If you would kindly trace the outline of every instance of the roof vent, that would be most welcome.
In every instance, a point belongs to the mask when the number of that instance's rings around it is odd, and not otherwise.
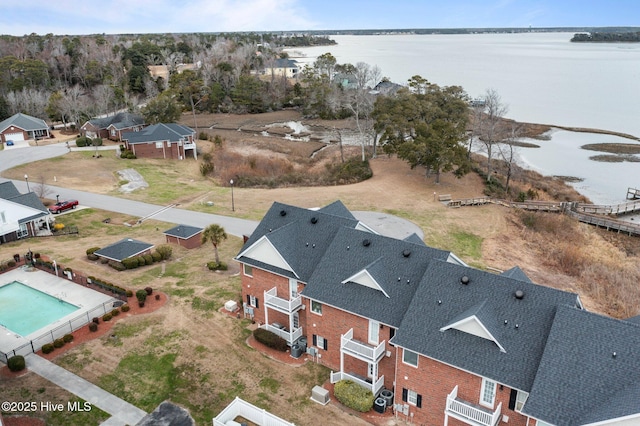
[[[411,255],[411,251],[407,249],[405,249],[402,253],[402,255],[406,258],[407,258]]]
[[[287,213],[286,210],[281,210],[280,212],[280,216],[286,216]]]
[[[367,247],[370,246],[371,242],[369,239],[364,239],[362,243],[363,245],[363,246]]]
[[[516,299],[521,300],[524,298],[524,292],[521,290],[517,290],[514,295]]]
[[[617,352],[613,352],[612,354],[612,358],[616,358],[617,354]]]
[[[313,216],[310,221],[311,221],[312,224],[316,224],[318,221],[317,217],[315,216]]]
[[[466,275],[461,277],[460,282],[465,285],[467,285],[469,282],[470,281],[468,275],[467,277]]]
[[[437,303],[439,304],[437,305],[439,305],[443,304],[442,303],[441,299],[440,301],[439,299]]]

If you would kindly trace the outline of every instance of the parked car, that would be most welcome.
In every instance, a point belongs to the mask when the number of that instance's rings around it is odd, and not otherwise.
[[[65,200],[67,201],[62,201],[58,202],[49,208],[49,211],[54,214],[56,214],[60,213],[69,209],[75,209],[75,207],[79,204],[77,200]]]
[[[7,140],[6,143],[7,146],[14,146],[14,142],[11,140]]]

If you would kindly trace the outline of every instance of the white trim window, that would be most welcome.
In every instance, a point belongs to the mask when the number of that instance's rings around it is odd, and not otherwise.
[[[253,277],[253,273],[252,266],[245,264],[243,264],[243,271],[244,275],[249,277]]]
[[[311,300],[311,311],[316,314],[318,315],[322,315],[322,304],[318,302]]]
[[[418,367],[418,355],[417,353],[403,348],[403,356],[402,360],[404,364],[406,364],[410,365],[414,367]]]
[[[379,335],[380,325],[379,321],[369,320],[368,337],[369,343],[372,344],[377,345],[379,342]]]
[[[162,143],[164,142],[155,142],[155,148],[160,149],[162,149],[164,144]]]
[[[483,378],[482,383],[480,394],[480,405],[487,406],[485,407],[493,408],[495,402],[496,392],[496,382],[485,378]]]
[[[517,393],[515,405],[515,411],[520,413],[528,397],[528,393],[526,392],[521,391],[517,391]]]

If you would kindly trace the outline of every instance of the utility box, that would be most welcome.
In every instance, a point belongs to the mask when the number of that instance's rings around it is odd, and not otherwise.
[[[320,386],[316,385],[312,390],[311,400],[323,405],[329,404],[328,403],[330,399],[328,390],[323,388]]]
[[[230,312],[236,312],[238,309],[238,305],[236,301],[230,300],[226,302],[224,306],[227,311]]]

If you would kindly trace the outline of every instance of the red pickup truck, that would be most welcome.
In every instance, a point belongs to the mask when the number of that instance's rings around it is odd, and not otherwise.
[[[79,204],[77,200],[67,200],[65,201],[61,201],[55,204],[48,209],[51,213],[56,214],[60,213],[69,209],[75,209],[75,207]]]

